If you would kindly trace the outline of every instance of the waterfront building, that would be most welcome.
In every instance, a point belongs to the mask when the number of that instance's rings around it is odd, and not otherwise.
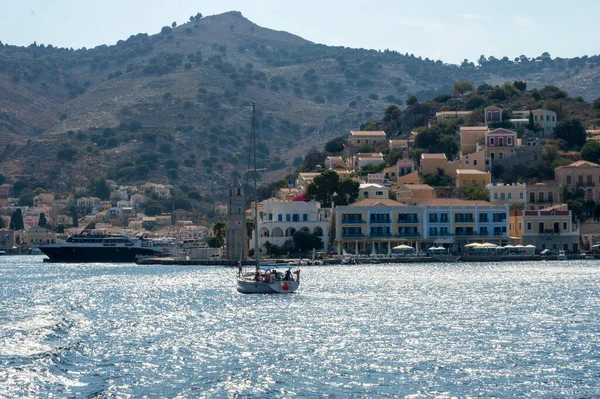
[[[538,251],[545,249],[550,249],[570,251],[578,254],[580,236],[579,227],[572,220],[572,215],[566,204],[560,204],[539,210],[513,210],[510,214],[510,227],[511,236],[519,239],[523,245],[535,245]]]
[[[328,251],[329,237],[330,209],[322,208],[319,202],[315,201],[284,201],[276,199],[269,199],[262,202],[262,210],[259,211],[258,224],[257,228],[254,230],[259,232],[258,240],[260,249],[265,255],[267,242],[273,245],[281,246],[288,240],[292,240],[295,233],[300,231],[314,234],[322,239],[324,247],[323,251]]]
[[[455,251],[459,251],[470,241],[485,241],[499,244],[507,244],[509,240],[508,231],[508,205],[498,206],[485,201],[470,201],[453,198],[439,198],[420,205],[407,205],[391,200],[366,199],[347,206],[337,206],[335,212],[335,236],[339,251],[343,250],[353,254],[368,253],[390,254],[393,247],[402,244],[408,244],[416,249],[427,248],[436,244],[448,244]]]

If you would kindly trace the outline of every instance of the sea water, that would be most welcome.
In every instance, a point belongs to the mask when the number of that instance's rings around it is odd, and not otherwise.
[[[235,291],[235,268],[114,264],[43,264],[41,256],[0,257],[0,397],[256,397],[399,397],[403,398],[454,397],[600,397],[600,266],[597,261],[424,264],[383,264],[303,267],[299,292],[289,295],[242,295]]]

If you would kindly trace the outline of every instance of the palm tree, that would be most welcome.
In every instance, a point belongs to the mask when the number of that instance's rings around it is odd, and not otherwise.
[[[227,227],[225,221],[221,220],[214,222],[213,228],[213,232],[219,244],[219,246],[222,246],[225,240],[225,238]]]

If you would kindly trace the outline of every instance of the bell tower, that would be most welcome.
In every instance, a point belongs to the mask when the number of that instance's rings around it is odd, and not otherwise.
[[[243,260],[247,259],[248,245],[245,212],[245,196],[243,186],[239,178],[236,178],[232,186],[229,187],[227,222],[226,247],[226,255],[229,260]]]

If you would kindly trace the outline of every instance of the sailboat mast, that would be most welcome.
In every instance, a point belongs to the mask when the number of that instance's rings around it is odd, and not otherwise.
[[[255,103],[253,100],[252,105],[252,117],[251,140],[251,148],[253,160],[254,187],[254,193],[255,197],[254,206],[254,215],[255,213],[254,222],[255,222],[254,231],[255,241],[254,246],[254,250],[256,265],[256,271],[260,270],[259,269],[259,259],[258,232],[258,206],[257,183],[257,178],[256,155],[256,141],[255,118]]]

